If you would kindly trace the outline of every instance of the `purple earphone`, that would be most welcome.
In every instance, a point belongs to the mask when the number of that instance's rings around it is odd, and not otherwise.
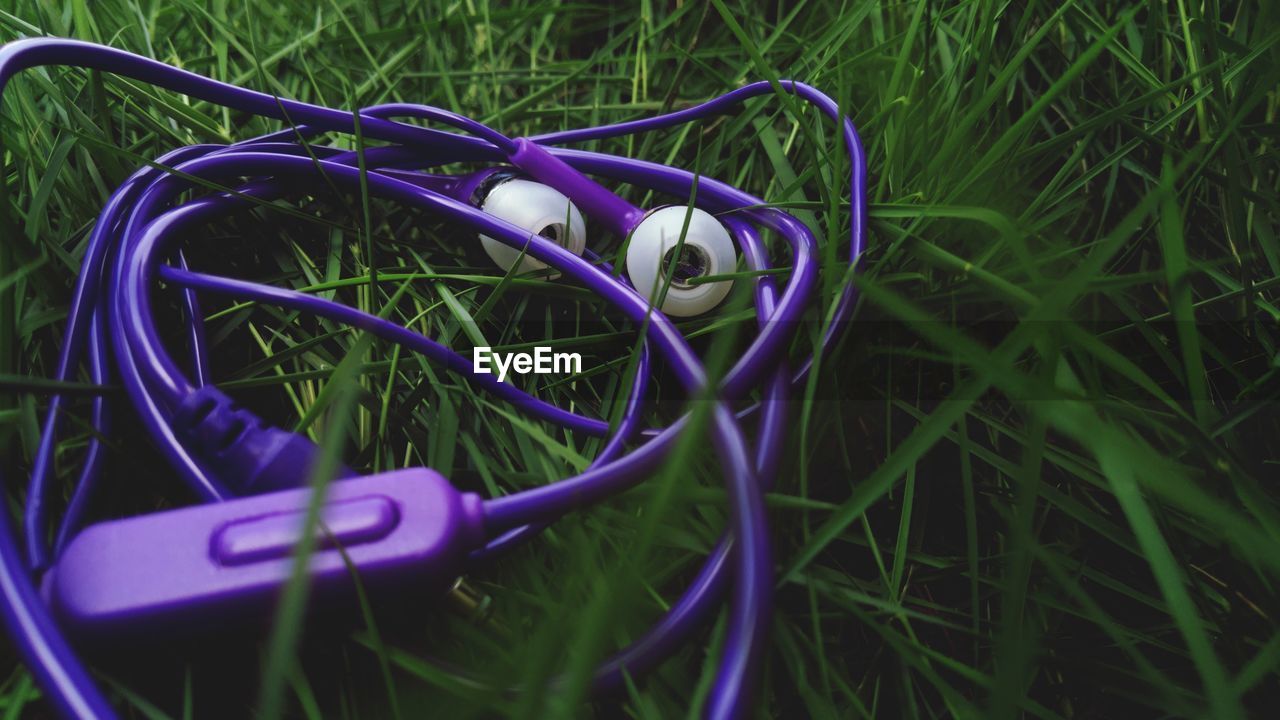
[[[231,86],[117,49],[72,40],[39,37],[0,47],[0,93],[14,73],[40,65],[74,66],[116,73],[231,108],[289,122],[298,127],[227,146],[199,145],[177,149],[131,176],[110,198],[91,233],[71,305],[56,377],[71,380],[85,363],[95,384],[119,380],[153,440],[181,478],[206,504],[80,528],[87,500],[100,475],[103,448],[93,439],[51,549],[46,505],[62,400],[52,398],[30,477],[22,545],[0,527],[0,586],[5,624],[54,707],[68,717],[114,717],[62,633],[89,640],[202,619],[224,619],[268,607],[285,578],[311,491],[304,485],[320,451],[308,438],[268,426],[211,385],[197,294],[215,294],[313,313],[413,349],[536,418],[608,441],[587,470],[557,483],[489,500],[457,491],[441,475],[424,467],[348,478],[327,487],[310,573],[318,598],[349,592],[349,559],[370,587],[445,583],[466,564],[527,539],[560,516],[633,487],[657,468],[691,418],[657,430],[640,425],[651,353],[661,358],[689,395],[711,393],[708,423],[729,493],[731,527],[679,600],[650,632],[597,668],[596,687],[612,687],[659,664],[731,593],[727,633],[706,714],[717,719],[744,716],[767,632],[773,576],[762,495],[777,473],[789,390],[810,371],[812,357],[792,371],[785,352],[816,289],[819,250],[813,232],[792,216],[724,183],[665,165],[558,146],[672,127],[710,115],[754,96],[787,92],[815,106],[839,126],[851,165],[851,264],[864,249],[867,219],[865,158],[856,130],[834,101],[811,87],[793,81],[756,82],[689,109],[626,123],[513,139],[464,116],[424,105],[392,104],[349,113]],[[296,142],[322,132],[353,133],[358,122],[362,136],[392,143],[362,153],[368,193],[463,224],[479,234],[486,253],[508,272],[546,269],[587,288],[647,331],[635,381],[617,426],[552,405],[474,369],[470,359],[403,326],[315,295],[190,271],[176,258],[185,231],[259,199],[270,199],[327,184],[358,191],[363,178],[354,152]],[[736,270],[735,244],[752,276],[759,333],[713,390],[700,360],[667,316],[703,313],[722,299],[730,283],[686,281]],[[193,353],[191,378],[167,352],[150,311],[157,279],[182,292]],[[625,281],[584,246],[587,221],[629,240]],[[634,207],[587,175],[671,195],[677,204],[650,210]],[[763,227],[787,240],[792,269],[779,283],[757,230]],[[836,339],[854,306],[849,285],[837,299],[821,348]],[[503,165],[468,175],[443,177],[425,171],[457,161]],[[177,203],[194,179],[238,188]],[[98,436],[107,433],[107,402],[98,396],[91,414]],[[391,118],[420,118],[462,131],[446,132],[398,122]],[[738,421],[755,414],[759,437],[751,448]],[[757,388],[763,400],[743,410],[743,400]]]

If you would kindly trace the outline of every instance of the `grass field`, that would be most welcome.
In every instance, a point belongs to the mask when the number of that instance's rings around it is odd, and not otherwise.
[[[48,34],[100,41],[256,89],[348,109],[392,101],[434,104],[473,116],[513,136],[628,119],[688,105],[757,79],[797,78],[832,94],[856,122],[870,157],[871,238],[857,278],[839,272],[847,241],[847,167],[829,123],[773,97],[685,129],[586,146],[691,168],[790,208],[828,242],[821,301],[794,355],[804,356],[842,282],[861,288],[856,321],[794,400],[782,474],[768,500],[778,580],[771,647],[758,695],[760,717],[1264,717],[1280,695],[1280,399],[1280,5],[1215,0],[901,3],[855,0],[581,3],[408,0],[237,3],[226,0],[7,0],[0,5],[0,40]],[[292,635],[296,611],[259,642],[105,655],[93,663],[101,682],[127,717],[669,717],[698,714],[723,628],[715,625],[620,697],[589,698],[584,690],[592,665],[648,628],[687,581],[725,526],[725,495],[714,461],[689,446],[649,485],[564,521],[503,560],[466,578],[486,606],[480,616],[432,604],[378,615],[374,628]],[[39,69],[11,81],[3,106],[6,233],[0,247],[0,448],[11,510],[19,508],[84,240],[108,194],[136,168],[181,144],[233,142],[280,126],[105,74]],[[268,307],[208,305],[215,379],[277,424],[340,440],[344,459],[362,472],[425,464],[489,496],[546,483],[582,469],[601,444],[529,420],[413,356],[333,325]],[[192,243],[192,266],[318,292],[395,318],[464,347],[483,339],[498,347],[576,337],[594,307],[566,285],[537,281],[490,304],[471,237],[390,205],[302,199],[223,222]],[[103,391],[122,401],[94,518],[118,517],[191,502],[127,412],[118,388],[79,387],[58,469],[68,494],[87,435],[88,395]],[[543,385],[542,398],[606,415],[619,404],[634,336],[621,325],[580,340],[591,381]],[[0,714],[34,718],[48,712],[27,672],[6,649]],[[684,324],[711,358],[731,354],[744,315],[733,309]],[[354,347],[358,391],[336,406],[322,389]],[[539,688],[562,673],[559,689],[505,696],[485,686]],[[676,393],[664,393],[653,422],[674,418]],[[611,260],[617,239],[590,241]]]

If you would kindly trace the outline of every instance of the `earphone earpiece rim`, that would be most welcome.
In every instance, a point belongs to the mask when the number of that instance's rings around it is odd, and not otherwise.
[[[645,228],[646,223],[665,222],[664,216],[674,216],[679,211],[682,230],[686,213],[691,213],[688,226],[690,232],[696,232],[709,238],[706,242],[696,242],[697,246],[703,249],[710,262],[707,275],[718,275],[730,272],[736,267],[739,255],[737,246],[727,228],[707,210],[693,206],[672,204],[654,208],[637,224],[628,240],[625,262],[627,273],[637,291],[653,303],[666,283],[666,291],[659,309],[666,314],[677,317],[692,317],[710,312],[724,300],[732,289],[733,280],[721,280],[682,288],[658,279],[665,277],[662,258],[679,243],[668,245],[660,229],[656,249],[649,229]],[[690,234],[685,235],[685,244],[691,243]]]
[[[517,176],[502,179],[489,189],[480,208],[484,212],[521,227],[532,235],[551,224],[565,227],[566,234],[558,244],[577,255],[582,255],[586,248],[586,229],[585,218],[573,202],[557,190],[537,181]],[[566,204],[567,213],[552,215],[546,212],[535,215],[519,204],[514,205],[510,208],[501,207],[499,203],[510,202],[503,193],[510,193],[514,190],[535,193],[557,205],[562,201]],[[480,233],[481,244],[487,256],[503,271],[510,271],[520,256],[520,249]],[[549,268],[544,262],[525,254],[516,270],[517,275],[545,271]],[[553,271],[547,274],[550,279],[558,278],[559,272]],[[524,217],[518,216],[519,212],[527,213]]]

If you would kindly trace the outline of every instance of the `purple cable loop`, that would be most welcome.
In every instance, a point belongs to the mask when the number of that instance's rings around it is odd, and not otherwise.
[[[131,303],[131,305],[138,307],[144,307],[148,306],[148,299],[143,298]],[[182,277],[182,275],[174,270],[169,270],[169,272],[165,274],[165,277],[171,279]],[[141,251],[134,255],[134,258],[148,258],[148,256],[153,256],[149,253],[151,252]],[[193,168],[183,167],[183,172],[192,173]],[[195,162],[200,164],[200,159]],[[192,208],[188,204],[187,208]],[[148,225],[148,227],[152,227],[152,225]]]
[[[91,232],[86,248],[82,272],[78,275],[69,309],[65,339],[59,355],[56,380],[72,381],[79,365],[86,336],[98,335],[98,351],[90,353],[92,378],[95,383],[105,384],[110,376],[106,361],[105,343],[106,327],[96,303],[103,292],[101,280],[107,255],[113,242],[113,232],[123,211],[136,195],[142,183],[161,174],[159,170],[149,167],[136,172],[112,195]],[[51,398],[33,464],[24,511],[24,535],[29,566],[42,571],[49,563],[46,534],[45,501],[62,406],[62,395],[54,394]],[[78,490],[87,480],[90,487],[100,464],[94,449],[99,443],[95,437],[89,451],[94,462],[86,462],[71,504],[78,514],[87,500],[87,490],[83,494]],[[168,153],[159,160],[159,164],[175,162],[213,149],[218,146],[192,146]],[[95,398],[95,416],[105,416],[105,398]],[[7,76],[0,70],[0,92]],[[0,48],[0,68],[3,68],[4,48]],[[209,488],[215,487],[211,481],[206,481]]]
[[[768,363],[759,361],[759,355],[765,351],[777,352],[771,344],[785,342],[788,338],[776,332],[772,337],[766,332],[763,337],[759,338],[746,353],[744,353],[735,371],[745,367],[768,368]],[[178,386],[186,382],[180,375],[172,361],[167,361],[162,363],[155,364],[148,369],[154,374],[161,372],[166,368],[171,373],[164,382],[170,386]],[[159,346],[158,336],[153,327],[150,327],[150,318],[148,313],[134,313],[144,327],[143,335],[150,335],[152,339],[143,344],[153,351]],[[152,204],[159,205],[165,195],[175,195],[179,190],[180,178],[173,176],[166,182],[175,187],[168,187],[162,192],[154,188],[151,190],[157,193]],[[705,178],[701,181],[706,197],[719,197],[719,193],[726,187],[712,180]],[[739,194],[735,196],[731,195],[724,202],[729,206],[734,206],[733,200],[742,205],[750,205],[758,203],[758,200],[744,194]],[[303,167],[312,167],[311,163],[300,158],[294,158],[301,172]],[[135,299],[132,306],[136,308],[149,306],[149,300]],[[783,232],[794,231],[793,228],[804,228],[796,223],[788,227],[782,226]],[[370,175],[370,180],[376,185],[382,181],[375,173]],[[692,183],[692,174],[684,173],[684,180]],[[785,218],[786,214],[771,210],[772,215]],[[786,323],[774,324],[775,329],[785,329]],[[342,312],[355,313],[360,312],[343,307]],[[813,240],[811,235],[806,235],[805,239],[812,245]],[[617,487],[604,491],[609,493],[618,492]],[[246,191],[246,194],[258,194],[257,190]],[[201,202],[214,202],[213,199],[205,198]],[[421,192],[421,188],[415,186],[412,191]],[[406,202],[412,202],[412,198],[401,198]],[[265,162],[267,158],[258,157],[260,162]],[[559,488],[552,486],[550,490],[554,492]],[[454,369],[464,369],[469,368],[469,363],[464,367]],[[214,196],[220,199],[226,199],[225,196]],[[740,382],[739,387],[749,387]],[[353,168],[347,168],[348,172],[352,172]],[[501,389],[505,389],[505,386],[497,386]],[[677,185],[673,190],[680,190]],[[588,422],[599,422],[585,419]],[[598,494],[591,497],[599,498]],[[147,291],[144,285],[143,292]],[[579,502],[584,502],[580,497]],[[594,478],[589,482],[595,482]],[[488,381],[487,375],[484,379]],[[139,214],[135,214],[135,219]],[[315,311],[313,307],[310,311]]]
[[[865,155],[861,140],[851,121],[840,113],[838,105],[823,93],[804,83],[782,80],[778,84],[816,107],[841,126],[842,136],[849,150],[851,194],[850,264],[856,263],[864,250],[867,220]],[[535,136],[528,139],[539,144],[563,144],[662,129],[714,114],[726,107],[774,91],[770,82],[762,81],[749,84],[718,98],[680,111],[623,123]],[[561,150],[550,152],[565,155],[575,153],[583,167],[595,173],[638,184],[644,184],[644,178],[625,171],[642,166],[653,172],[664,170],[692,177],[687,172],[638,160],[622,159],[599,153]],[[825,349],[834,343],[844,328],[856,302],[856,289],[848,284],[837,298],[837,305],[819,348]],[[423,105],[394,103],[367,108],[361,113],[382,118],[396,116],[430,118],[432,107]],[[763,379],[757,375],[737,378],[737,387],[725,388],[727,397],[732,399]],[[790,380],[797,386],[806,379],[816,359],[815,353],[803,360]],[[764,205],[763,200],[724,186],[739,196],[738,202],[744,205]],[[295,132],[290,130],[242,142],[247,144],[276,139]],[[758,403],[739,411],[738,419],[746,419],[759,409]],[[299,126],[295,134],[306,137],[319,133],[319,129]],[[619,214],[629,214],[634,208],[627,203],[616,208]],[[666,190],[677,195],[688,192],[676,186]],[[468,159],[465,153],[456,153],[447,160]],[[650,428],[641,432],[647,437],[654,437],[658,431]],[[474,144],[473,139],[457,136],[460,144]],[[793,223],[808,231],[790,215],[782,213]],[[613,169],[608,166],[610,160],[619,161]],[[638,219],[632,214],[627,223],[633,223]],[[621,174],[608,174],[611,169],[619,170]]]
[[[177,398],[189,383],[164,351],[150,315],[142,310],[150,305],[151,277],[159,257],[169,250],[162,242],[165,236],[218,209],[210,198],[186,204],[153,220],[127,242],[129,263],[120,272],[115,298],[121,343],[145,346],[143,376],[161,390]],[[529,254],[545,262],[556,263],[567,273],[594,280],[596,291],[628,309],[632,319],[642,323],[649,313],[645,300],[607,276],[604,272],[542,237],[535,236],[529,244]],[[370,177],[370,187],[390,198],[410,205],[424,201],[469,218],[479,231],[515,245],[527,241],[524,232],[468,206],[399,180]],[[304,294],[222,278],[207,278],[202,289],[234,288],[237,293],[271,295],[274,302],[291,302],[296,307],[321,314],[342,313],[341,320],[403,337],[417,334],[349,307]],[[265,165],[273,164],[278,174],[287,169],[305,174],[312,164],[300,158],[283,158],[247,152],[234,157],[211,155],[184,164],[178,169],[189,175],[202,175],[206,166],[231,166],[222,170],[236,175],[257,174]],[[662,315],[649,316],[654,339],[668,355],[684,363],[682,378],[689,388],[703,381],[700,368],[680,335]],[[503,500],[525,499],[525,494],[491,501],[490,522],[497,527],[506,527],[508,511],[519,517],[526,513],[559,513],[557,509],[538,509],[548,501],[535,498],[512,510]],[[535,409],[540,402],[482,374],[471,379],[526,409]],[[559,414],[558,422],[580,430],[604,435],[608,424],[580,417],[547,404],[545,412]],[[412,347],[442,360],[450,369],[468,371],[471,363],[429,340]],[[354,184],[359,180],[358,170],[346,165],[332,164],[325,166],[332,179]],[[179,191],[176,187],[155,187],[139,201],[139,208],[158,205],[163,197]],[[168,267],[161,272],[169,280],[196,282],[193,275]],[[579,496],[574,507],[585,501]],[[171,176],[175,186],[180,178]]]
[[[793,273],[780,297],[773,277],[756,277],[756,304],[761,332],[739,363],[723,378],[713,410],[714,439],[729,483],[735,553],[726,539],[719,544],[690,589],[654,629],[604,665],[595,676],[597,687],[658,661],[716,605],[731,560],[735,567],[729,630],[708,713],[712,718],[743,715],[767,623],[771,571],[761,491],[776,473],[789,380],[782,358],[787,325],[799,320],[816,282],[815,237],[788,214],[769,209],[740,211],[735,215],[778,231],[792,243]],[[78,280],[58,373],[68,380],[78,368],[87,326],[91,375],[96,383],[109,380],[104,335],[110,331],[121,377],[146,426],[171,462],[209,500],[226,493],[179,444],[165,422],[174,404],[205,379],[196,288],[303,305],[316,298],[158,265],[164,229],[236,204],[234,196],[218,195],[161,212],[174,181],[149,168],[135,175],[112,197],[89,242],[85,271]],[[581,174],[587,172],[676,194],[692,185],[692,175],[653,164],[582,151],[548,150],[535,145],[573,142],[657,129],[696,119],[773,89],[769,83],[754,83],[692,108],[644,120],[515,140],[455,113],[423,105],[393,104],[357,111],[362,134],[405,146],[365,149],[366,166],[430,167],[454,161],[507,159],[569,195],[599,221],[624,234],[644,214]],[[183,166],[240,167],[240,161],[263,162],[260,175],[278,176],[280,164],[299,174],[318,171],[350,182],[359,171],[335,161],[345,154],[330,148],[310,149],[323,159],[298,166],[299,145],[279,143],[319,131],[353,132],[354,114],[237,88],[116,49],[75,41],[33,38],[0,47],[0,90],[16,71],[41,64],[70,64],[118,73],[241,110],[305,125],[222,148],[184,148],[167,159],[189,151],[203,156]],[[596,290],[636,321],[650,320],[658,346],[687,390],[696,392],[707,383],[700,365],[674,327],[659,312],[648,317],[647,301],[604,271],[540,238],[534,238],[455,201],[372,169],[367,177],[382,192],[453,217],[490,236],[519,247]],[[688,418],[643,434],[649,438],[625,458],[616,457],[638,426],[641,392],[630,395],[621,423],[588,472],[554,485],[490,501],[487,508],[493,530],[541,522],[629,487],[658,465]],[[150,282],[157,275],[182,287],[188,311],[197,382],[192,384],[166,354],[150,322]],[[865,161],[857,133],[832,100],[805,84],[782,80],[778,88],[799,95],[841,124],[851,160],[851,263],[860,256],[866,232]],[[42,567],[44,495],[62,398],[54,395],[37,455],[27,510],[28,549],[34,566]],[[85,715],[110,716],[110,710],[79,670],[78,660],[66,650],[36,656],[37,675],[64,666],[72,671],[70,683],[42,682],[62,708],[77,693],[89,699]],[[760,444],[752,461],[728,402],[741,397],[769,377],[761,407]],[[762,202],[725,185],[699,178],[699,204],[723,213]],[[731,214],[722,219],[738,241],[750,269],[767,269],[767,257],[752,227]],[[102,456],[96,442],[91,445],[66,520],[78,518]],[[820,347],[831,343],[853,307],[853,289],[845,287]],[[385,120],[390,114],[420,117],[459,128],[475,138]],[[568,413],[552,422],[593,434],[608,434],[608,424]],[[30,638],[57,647],[58,630],[52,626],[34,628]],[[24,601],[6,593],[5,618],[11,621]],[[94,427],[105,428],[105,401],[95,399]],[[94,304],[99,294],[112,310],[106,320]],[[541,401],[526,395],[511,402],[523,408]],[[104,270],[112,245],[118,245],[112,271]],[[809,358],[790,382],[804,378],[813,361]],[[104,271],[108,280],[100,293],[95,288]],[[367,318],[350,317],[352,324],[366,326]],[[270,192],[271,182],[248,186]],[[59,544],[74,523],[59,529]],[[0,537],[1,549],[11,549],[8,537]]]
[[[761,639],[767,625],[772,566],[769,557],[762,499],[735,418],[722,400],[712,405],[713,440],[730,486],[734,537],[739,538],[738,551],[731,556],[736,565],[728,635],[709,713],[714,716],[737,717],[746,688],[743,684],[759,661]],[[518,228],[444,196],[392,178],[371,174],[367,179],[370,190],[403,203],[433,208],[468,223],[481,232],[517,247],[526,242],[527,253],[587,285],[639,323],[649,322],[650,338],[671,364],[677,378],[692,393],[698,393],[707,381],[701,367],[677,329],[661,313],[652,313],[644,299],[583,259],[537,235],[530,240]],[[132,343],[142,354],[142,373],[172,402],[191,387],[160,345],[145,309],[150,305],[149,293],[158,257],[167,250],[162,237],[179,227],[182,219],[199,217],[201,207],[192,203],[152,220],[135,239],[127,236],[124,257],[128,258],[115,287],[117,313],[112,316],[118,338],[128,343],[126,325],[145,341]],[[591,471],[549,487],[560,492],[549,495],[541,488],[490,501],[486,506],[486,524],[495,530],[535,522],[563,512],[565,503],[576,508],[591,499],[564,489],[591,476]],[[235,176],[310,172],[314,164],[303,159],[248,152],[233,156],[206,156],[183,164],[179,169],[185,174],[206,177],[223,173]],[[145,193],[138,201],[141,217],[176,190],[177,178],[166,178]],[[330,179],[359,187],[359,169],[320,160]],[[628,457],[597,469],[596,476],[606,480],[610,474],[626,476],[614,466],[631,464]],[[168,277],[183,277],[181,271],[170,269]],[[633,481],[639,473],[625,479]]]
[[[88,354],[92,382],[105,385],[111,377],[105,346],[107,331],[103,316],[96,308],[97,296],[106,294],[99,283],[106,254],[117,241],[116,228],[122,222],[119,216],[137,195],[142,184],[162,178],[163,171],[150,167],[138,171],[113,194],[90,235],[83,264],[85,269],[78,275],[69,312],[65,340],[60,352],[56,378],[62,381],[72,381],[81,356],[86,332],[91,344]],[[28,491],[24,527],[29,566],[42,571],[50,561],[45,536],[47,527],[45,498],[61,412],[62,396],[53,394],[33,464]],[[61,547],[78,526],[96,481],[102,458],[98,436],[106,433],[106,398],[99,396],[93,400],[92,426],[98,433],[90,439],[80,474],[57,534],[55,549]],[[179,468],[198,496],[208,501],[230,497],[225,489],[195,462],[180,444],[162,442],[166,435],[160,433],[159,439],[172,464]],[[221,146],[208,145],[182,148],[161,157],[156,165],[176,164],[187,157],[228,150]],[[261,146],[276,152],[302,154],[304,150],[293,144],[275,143]],[[188,315],[198,316],[198,308],[192,304],[194,296],[187,293]],[[199,363],[199,332],[193,332],[193,351]],[[162,423],[165,419],[152,412],[143,422]],[[313,149],[326,156],[341,152],[325,147]]]
[[[735,597],[750,596],[747,602],[737,602],[732,616],[734,632],[724,654],[732,661],[722,666],[721,676],[730,677],[730,683],[720,682],[717,687],[730,686],[716,696],[725,699],[736,698],[740,674],[746,672],[757,662],[758,638],[763,632],[762,623],[768,618],[759,610],[761,577],[769,574],[771,565],[761,552],[748,557],[735,577],[741,586]],[[196,218],[202,208],[214,207],[209,203],[198,205],[193,203],[168,213],[148,224],[134,246],[131,239],[127,255],[131,258],[117,287],[117,306],[126,305],[125,311],[116,315],[117,319],[127,316],[140,336],[154,335],[154,329],[138,328],[149,323],[150,317],[139,309],[149,306],[149,271],[165,248],[159,246],[159,236],[176,228],[175,218]],[[177,368],[165,355],[157,338],[146,344],[146,375],[167,392],[183,386],[183,380],[176,376]],[[197,165],[234,165],[236,175],[255,175],[259,172],[252,165],[245,167],[245,160],[276,164],[277,174],[284,159],[267,156],[249,158],[251,152],[235,157],[207,156],[183,165],[180,171],[199,176]],[[729,464],[745,482],[750,482],[750,471],[745,464],[741,442],[721,428],[718,439],[719,446],[737,454],[729,458]],[[590,270],[594,268],[555,245],[541,239],[531,247],[532,255],[553,264],[555,252],[571,258]],[[166,182],[161,181],[138,201],[139,212],[133,218],[147,217],[146,209],[160,204],[166,195],[174,193],[176,189],[158,187]],[[395,198],[410,203],[415,195],[447,204],[453,201],[393,179],[380,190],[409,189],[410,197]],[[523,233],[481,214],[483,220],[496,227],[485,228],[484,223],[476,222],[486,234],[509,233],[508,242],[523,241]],[[344,165],[329,167],[331,178],[353,183],[359,180],[358,170]],[[537,499],[517,495],[505,500],[526,500],[515,512],[548,513]],[[648,308],[631,293],[633,319],[642,320]],[[617,472],[617,480],[634,481],[647,464],[637,463],[625,477]],[[726,422],[732,426],[732,418],[723,406],[717,409],[717,425],[722,428]],[[506,507],[501,500],[491,503],[490,519],[499,518]],[[687,383],[700,381],[697,365],[686,367]],[[311,170],[311,163],[300,158],[288,158],[299,171]],[[762,506],[757,498],[753,508],[749,501],[739,512],[753,512],[762,515]],[[754,541],[761,544],[764,537],[762,525],[757,522]],[[596,289],[603,294],[617,291],[606,283]],[[666,341],[680,336],[668,325]],[[182,277],[181,271],[170,269],[166,277]],[[649,319],[659,327],[666,318],[655,316]],[[600,477],[615,470],[611,465],[601,469]],[[475,214],[474,209],[458,205],[455,209]],[[133,296],[133,302],[122,301],[122,293]],[[674,347],[663,348],[670,353],[681,348],[673,342]],[[575,504],[583,503],[588,498],[576,497]],[[553,257],[538,257],[548,253]],[[178,185],[176,178],[169,183]]]

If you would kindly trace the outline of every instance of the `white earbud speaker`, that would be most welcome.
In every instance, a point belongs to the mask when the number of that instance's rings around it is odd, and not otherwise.
[[[586,243],[585,223],[579,210],[567,197],[549,186],[533,181],[517,178],[504,181],[489,191],[480,207],[482,211],[551,240],[577,255],[583,255]],[[484,235],[480,235],[482,246],[490,258],[505,271],[510,269],[520,257],[521,251]],[[516,273],[522,274],[547,269],[546,265],[526,253]],[[558,278],[558,272],[548,276]]]
[[[655,210],[642,220],[632,233],[626,257],[626,270],[636,290],[654,302],[661,295],[667,274],[680,241],[686,215],[689,221],[679,255],[675,260],[670,282],[660,308],[663,313],[673,316],[688,317],[708,312],[721,302],[731,289],[732,280],[693,284],[688,282],[700,277],[730,273],[736,269],[737,255],[732,239],[723,225],[710,214],[700,209],[681,206],[671,206]]]

